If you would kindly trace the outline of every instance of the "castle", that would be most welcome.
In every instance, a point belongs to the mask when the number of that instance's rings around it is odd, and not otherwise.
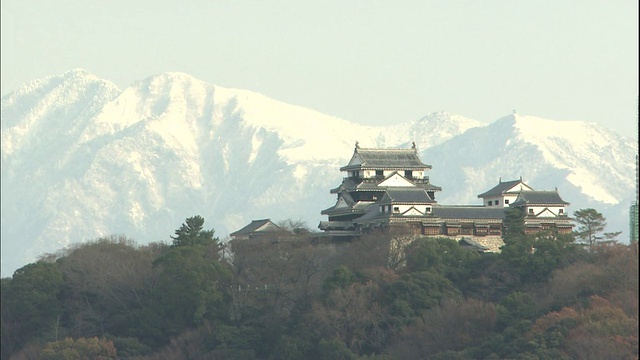
[[[557,191],[537,191],[520,180],[501,181],[493,188],[477,196],[482,200],[482,205],[440,205],[436,200],[436,193],[443,189],[431,183],[426,173],[432,167],[420,161],[415,144],[409,149],[394,149],[360,148],[357,142],[353,154],[347,165],[340,168],[345,174],[341,184],[330,191],[337,199],[334,206],[321,211],[322,215],[328,216],[328,220],[320,222],[319,227],[325,234],[335,236],[355,236],[374,229],[386,229],[401,225],[408,228],[414,235],[444,236],[458,239],[465,238],[489,251],[498,251],[502,245],[503,223],[507,209],[517,207],[525,212],[525,233],[548,231],[555,233],[571,233],[573,224],[566,211],[569,204],[561,198]]]

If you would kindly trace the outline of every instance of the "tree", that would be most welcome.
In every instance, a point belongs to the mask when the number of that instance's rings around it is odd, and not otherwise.
[[[602,239],[600,235],[604,230],[607,224],[606,219],[602,214],[591,208],[581,209],[574,212],[574,219],[577,224],[577,228],[574,232],[575,237],[580,242],[592,246]]]
[[[525,235],[525,227],[524,225],[525,213],[522,208],[509,208],[505,211],[504,230],[504,239],[505,243],[509,243],[511,241],[515,241]]]
[[[237,283],[232,292],[234,309],[234,318],[257,316],[264,316],[263,321],[274,321],[279,322],[302,311],[309,306],[315,296],[321,292],[323,279],[330,275],[335,250],[323,245],[315,245],[308,241],[302,239],[292,240],[291,236],[281,237],[265,237],[248,240],[237,239],[232,241],[232,246],[234,257],[233,264]]]
[[[41,359],[53,360],[80,359],[116,359],[117,350],[112,341],[102,338],[98,339],[97,337],[91,338],[84,338],[74,339],[69,337],[65,339],[47,344],[40,355]]]
[[[46,332],[59,321],[59,315],[63,312],[60,300],[61,290],[64,282],[63,277],[56,263],[38,262],[29,264],[15,271],[12,279],[2,279],[2,358],[19,349],[26,344],[32,341],[47,336]]]
[[[453,299],[459,297],[461,293],[450,280],[438,273],[432,270],[413,272],[404,274],[398,279],[385,286],[384,295],[388,302],[400,305],[399,301],[402,301],[409,306],[412,315],[418,315],[424,310],[429,309],[437,305],[444,299]]]
[[[346,266],[342,265],[334,269],[333,274],[325,279],[322,285],[324,291],[327,293],[339,288],[345,289],[346,288],[357,281],[356,275],[350,270]]]
[[[337,288],[330,292],[324,303],[317,302],[312,305],[312,325],[321,332],[323,339],[333,338],[338,340],[356,354],[362,354],[381,351],[385,344],[390,333],[388,329],[390,320],[387,309],[379,302],[381,289],[378,283],[370,281],[365,284],[354,283],[345,288]],[[319,358],[346,358],[342,355],[332,357],[328,355],[334,352],[330,350],[326,355]]]
[[[230,285],[231,271],[219,259],[217,238],[213,238],[214,230],[202,230],[204,219],[199,216],[186,219],[185,224],[175,231],[176,235],[171,249],[153,262],[154,269],[158,271],[157,283],[153,290],[155,320],[159,321],[156,325],[149,324],[146,334],[158,339],[165,339],[178,334],[188,328],[196,326],[206,320],[214,320],[228,315],[227,302],[227,291]]]
[[[397,358],[406,359],[433,358],[436,354],[450,350],[460,351],[479,343],[490,335],[495,327],[497,315],[496,308],[494,304],[472,299],[463,299],[445,299],[438,305],[424,312],[411,324],[401,329],[394,342],[388,348]],[[468,355],[462,358],[472,358]],[[442,357],[449,359],[454,357]]]
[[[478,253],[464,249],[455,241],[447,238],[440,237],[436,238],[427,238],[417,239],[406,247],[406,270],[410,272],[432,271],[445,277],[454,282],[467,278],[470,272],[473,272],[472,265],[474,260],[481,256]]]
[[[296,235],[302,235],[307,234],[311,232],[311,230],[307,224],[301,219],[295,220],[289,218],[278,223],[277,225],[283,229],[285,233],[286,232]]]
[[[638,320],[627,316],[622,309],[615,307],[606,299],[596,296],[591,296],[589,300],[589,307],[580,312],[577,320],[578,326],[570,330],[566,337],[564,346],[567,353],[574,359],[638,359]]]
[[[130,336],[134,333],[143,332],[138,330],[143,324],[135,318],[135,314],[147,306],[153,288],[157,281],[158,275],[152,264],[155,259],[168,250],[168,246],[151,244],[140,248],[132,240],[122,236],[110,236],[77,246],[68,252],[66,256],[57,261],[65,280],[64,295],[65,314],[63,320],[71,337],[82,337],[101,336],[105,333],[116,335]]]
[[[175,230],[175,236],[170,236],[173,240],[172,247],[199,245],[203,245],[205,246],[219,243],[219,238],[214,238],[215,231],[213,229],[209,230],[203,230],[204,218],[197,215],[196,216],[188,218],[186,220],[179,229]]]
[[[530,234],[528,235],[522,235],[520,241],[505,241],[505,245],[501,249],[499,257],[510,269],[513,273],[517,274],[522,282],[545,282],[552,271],[567,262],[575,249],[572,236],[564,234],[559,234],[555,236],[547,235],[538,235]]]

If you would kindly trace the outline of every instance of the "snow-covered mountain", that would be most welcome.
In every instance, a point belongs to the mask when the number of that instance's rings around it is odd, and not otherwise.
[[[321,218],[320,211],[335,201],[328,191],[342,178],[338,168],[349,159],[356,141],[367,146],[402,146],[414,140],[421,149],[437,145],[481,123],[470,119],[444,113],[435,113],[418,120],[391,127],[369,127],[356,124],[301,107],[289,105],[250,91],[217,87],[182,73],[164,73],[136,82],[122,91],[111,83],[82,70],[73,70],[62,74],[31,82],[2,98],[2,224],[2,275],[6,276],[43,253],[56,251],[72,243],[94,239],[102,235],[123,234],[139,242],[166,241],[187,217],[198,214],[223,237],[255,218],[304,220],[314,228]]]
[[[357,140],[362,147],[406,147],[415,140],[425,163],[432,164],[431,182],[444,188],[438,199],[442,203],[479,203],[476,195],[494,186],[500,177],[506,180],[521,177],[537,190],[558,187],[563,198],[572,203],[572,208],[593,207],[607,215],[611,230],[626,230],[627,208],[635,193],[634,160],[637,144],[603,128],[582,122],[563,122],[513,115],[489,125],[448,113],[432,113],[420,119],[386,127],[364,126],[297,106],[286,104],[250,91],[218,87],[183,73],[165,73],[140,80],[122,91],[114,85],[83,70],[75,70],[29,83],[1,99],[2,164],[1,203],[2,277],[44,253],[54,252],[70,244],[112,234],[123,234],[141,243],[170,240],[169,236],[188,217],[200,214],[221,238],[257,218],[304,220],[313,229],[322,218],[319,211],[334,204],[335,198],[328,191],[341,182],[340,166],[347,164]]]

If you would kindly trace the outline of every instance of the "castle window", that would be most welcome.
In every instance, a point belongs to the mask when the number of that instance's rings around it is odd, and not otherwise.
[[[488,206],[492,206],[492,201],[488,201]]]
[[[504,202],[505,205],[508,205],[509,203],[509,199],[505,199]]]
[[[411,178],[413,177],[412,172],[412,170],[405,170],[404,173],[406,178]]]
[[[559,209],[559,214],[563,214],[564,213],[563,209]]]
[[[431,207],[426,207],[426,211],[424,212],[428,213],[431,213]]]
[[[499,205],[499,200],[496,200],[495,203],[495,205]]]
[[[399,207],[394,207],[393,209],[394,213],[398,213],[400,211]]]
[[[528,211],[529,214],[534,214],[534,210],[531,208],[529,208]]]

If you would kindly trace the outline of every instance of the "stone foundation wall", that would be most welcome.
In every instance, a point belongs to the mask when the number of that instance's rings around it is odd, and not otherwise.
[[[416,235],[410,236],[396,236],[392,238],[391,247],[391,251],[393,252],[403,248],[416,239],[426,237],[443,237],[458,241],[462,238],[469,238],[478,243],[489,248],[488,252],[501,253],[500,249],[504,244],[501,236],[497,235],[480,236],[466,235],[462,236],[458,235],[457,236],[437,235],[432,236]]]
[[[466,238],[470,238],[474,241],[480,244],[489,248],[488,252],[493,252],[497,253],[501,252],[500,247],[504,245],[504,243],[501,236],[494,236],[488,235],[490,236],[463,236]],[[461,237],[456,237],[455,240],[460,240]]]
[[[449,238],[455,241],[459,241],[463,236],[453,236],[439,235],[435,236],[413,235],[397,235],[390,238],[389,248],[388,265],[393,269],[399,269],[406,266],[406,257],[405,248],[412,242],[419,238],[434,237],[442,237]],[[489,248],[488,252],[499,253],[501,252],[500,247],[504,245],[504,243],[501,236],[473,236],[465,235],[464,238],[469,238],[478,243]]]

